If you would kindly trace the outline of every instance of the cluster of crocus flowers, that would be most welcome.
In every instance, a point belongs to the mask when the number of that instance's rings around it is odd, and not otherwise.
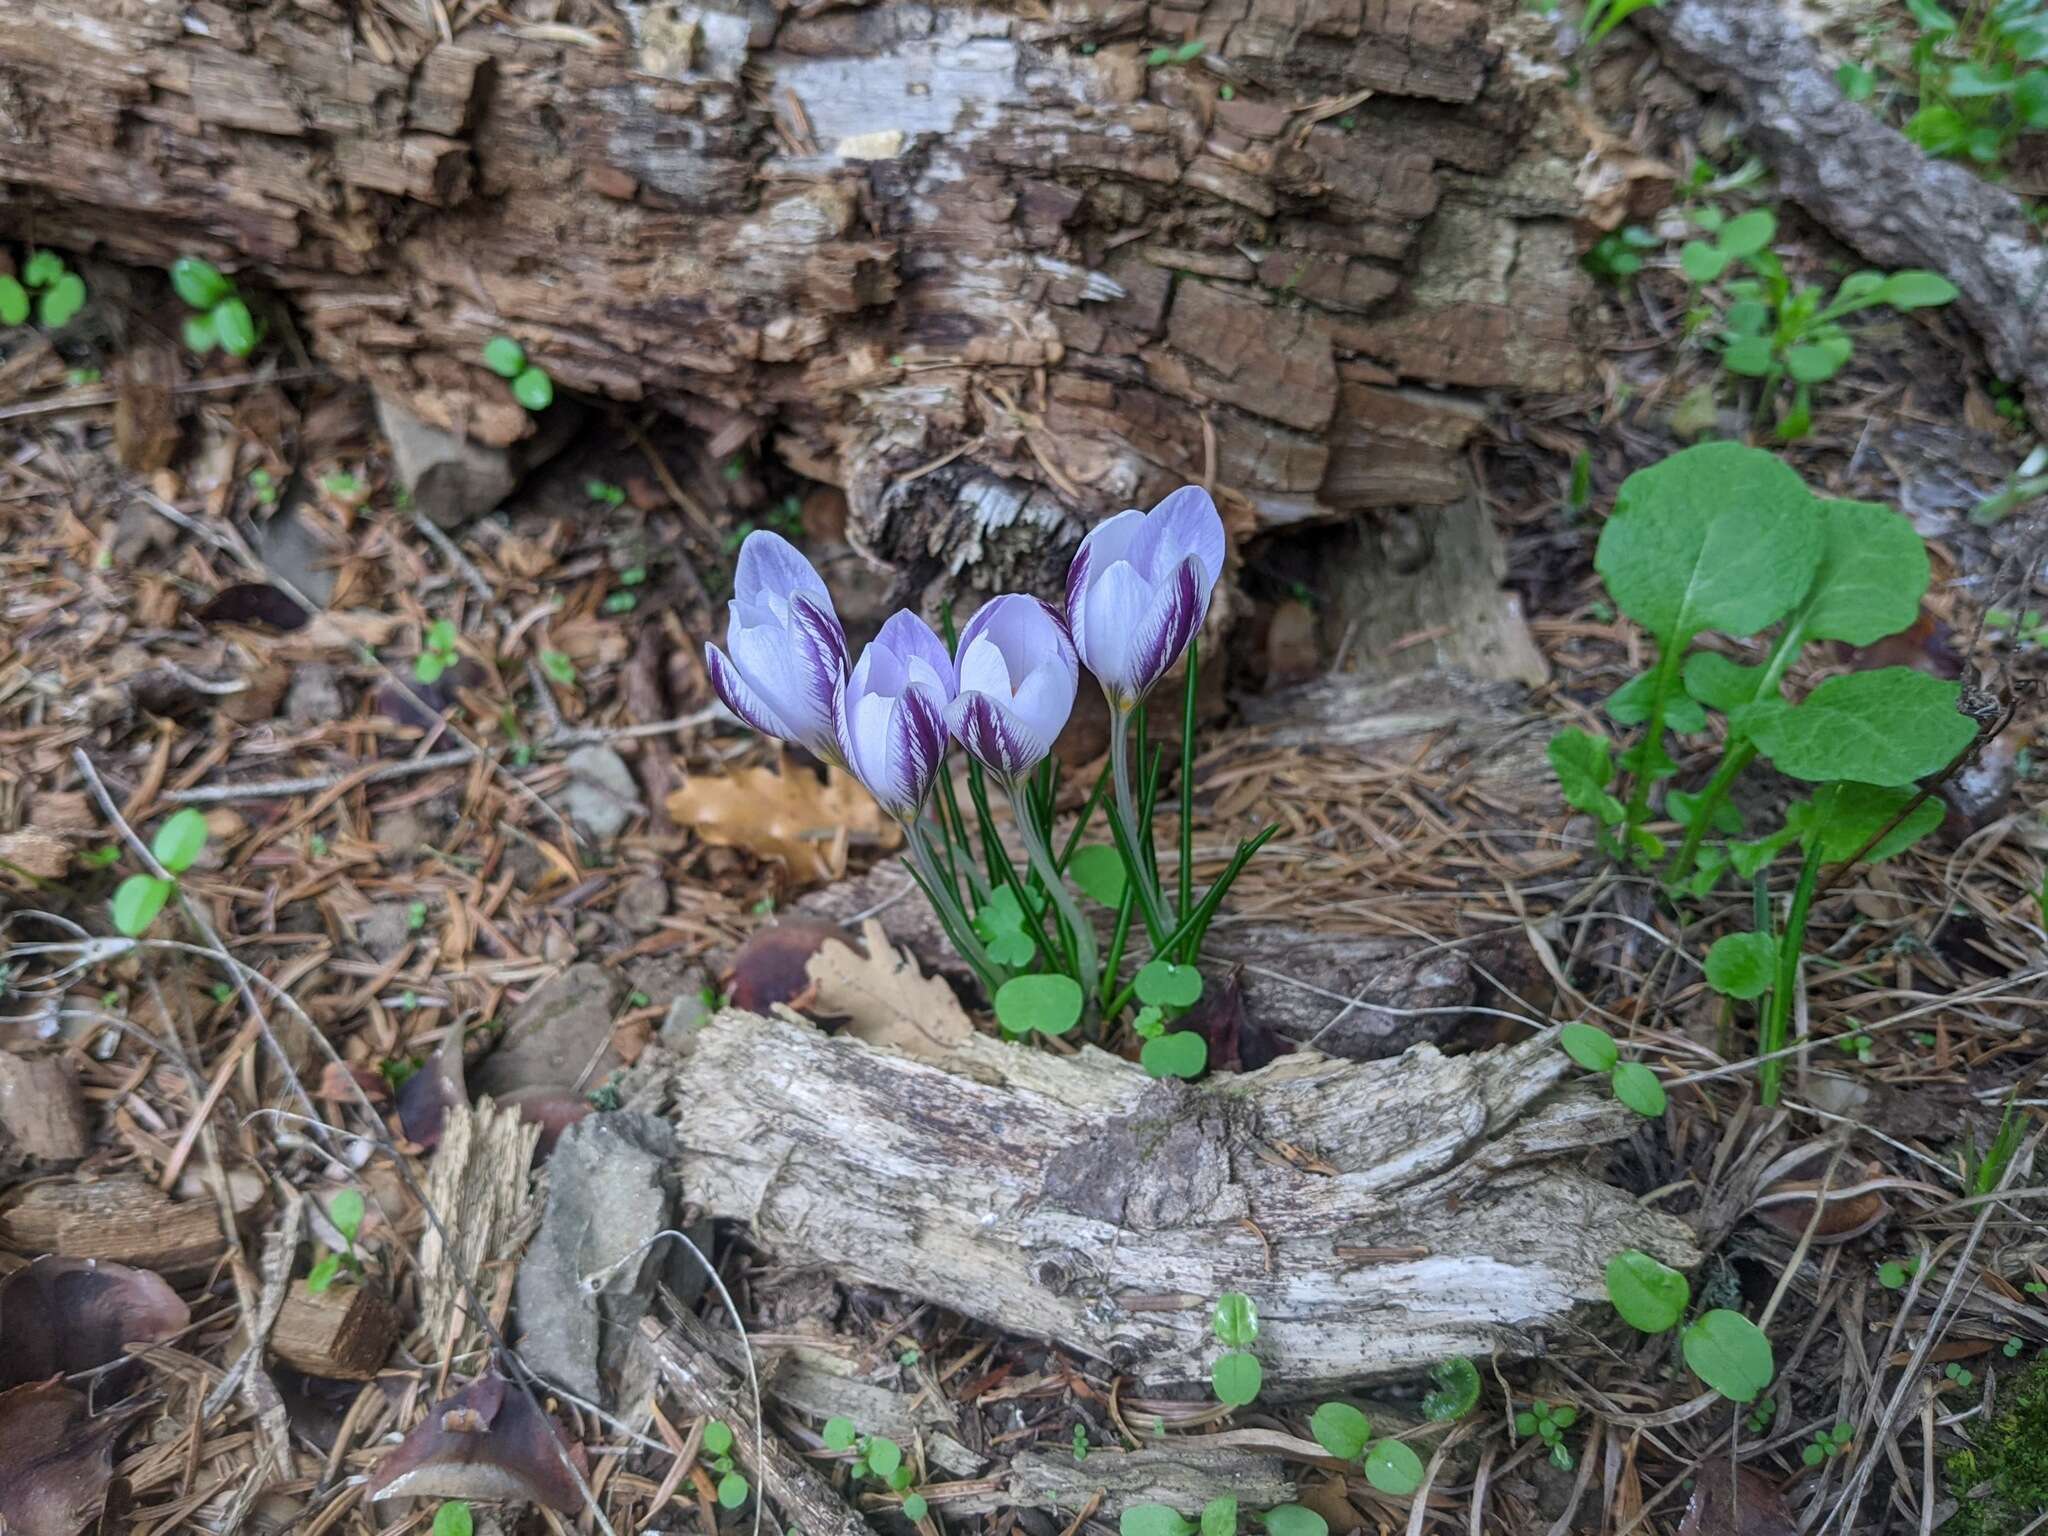
[[[903,827],[913,869],[956,944],[994,993],[1007,974],[980,943],[966,901],[990,894],[963,839],[959,814],[933,810],[934,798],[953,801],[944,773],[948,746],[956,741],[1010,800],[1033,873],[1059,917],[1059,934],[1085,998],[1096,999],[1100,982],[1094,933],[1069,892],[1049,839],[1049,796],[1035,802],[1031,786],[1071,713],[1083,664],[1097,677],[1114,722],[1110,770],[1118,846],[1156,945],[1176,921],[1155,874],[1129,763],[1130,721],[1146,696],[1172,668],[1199,632],[1226,557],[1223,524],[1208,492],[1187,486],[1146,512],[1129,509],[1101,523],[1085,538],[1069,570],[1063,611],[1022,593],[997,596],[973,615],[951,651],[926,622],[908,610],[895,613],[854,661],[824,583],[794,546],[770,530],[753,531],[740,548],[725,649],[706,647],[712,686],[729,709],[757,731],[792,742],[853,774]],[[1034,900],[1019,887],[1020,911]]]

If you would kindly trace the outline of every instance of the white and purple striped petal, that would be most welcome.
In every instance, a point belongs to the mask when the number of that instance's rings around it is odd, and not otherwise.
[[[1011,593],[994,599],[977,612],[961,635],[958,657],[959,693],[947,710],[947,723],[955,738],[998,777],[1006,781],[1025,775],[1045,759],[1070,715],[1078,680],[1078,656],[1059,613],[1035,598]]]
[[[892,616],[862,653],[840,695],[835,725],[840,757],[888,813],[903,819],[915,816],[935,783],[947,744],[945,710],[955,691],[954,666],[938,638],[918,616],[903,610]]]
[[[1130,509],[1103,522],[1086,537],[1067,574],[1066,617],[1081,659],[1099,679],[1114,711],[1129,711],[1170,670],[1203,622],[1213,590],[1222,573],[1228,547],[1220,516],[1208,492],[1190,485],[1171,493],[1146,514]]]
[[[736,716],[755,729],[795,743],[829,761],[838,760],[837,711],[848,663],[846,640],[823,581],[788,541],[767,530],[756,530],[741,547],[725,647],[706,646],[706,663],[717,695]]]

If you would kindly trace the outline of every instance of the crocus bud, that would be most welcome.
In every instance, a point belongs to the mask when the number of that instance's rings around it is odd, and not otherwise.
[[[740,549],[729,616],[726,653],[714,644],[705,646],[706,667],[717,696],[738,717],[757,731],[801,745],[826,761],[839,761],[835,722],[838,699],[848,668],[847,644],[828,591],[821,578],[794,546],[770,530],[750,532]]]
[[[1078,679],[1078,658],[1063,621],[1054,610],[1034,597],[1011,594],[997,597],[980,609],[962,632],[958,652],[959,693],[947,710],[947,724],[963,747],[1006,784],[1032,771],[1048,754],[1071,713]]]
[[[942,642],[924,621],[907,610],[894,614],[862,653],[841,693],[836,722],[839,757],[889,814],[903,820],[916,816],[935,782],[948,742],[945,711],[957,692],[954,665]]]
[[[1130,508],[1096,526],[1083,541],[1067,574],[1066,620],[1081,659],[1098,678],[1114,711],[1131,710],[1173,665],[1203,623],[1213,590],[1222,573],[1226,548],[1222,522],[1210,494],[1192,485],[1169,494],[1147,514]]]

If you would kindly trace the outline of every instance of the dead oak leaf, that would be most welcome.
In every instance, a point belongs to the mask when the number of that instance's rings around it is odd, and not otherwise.
[[[816,987],[809,1009],[818,1016],[845,1018],[843,1032],[872,1045],[890,1047],[924,1060],[946,1060],[976,1031],[957,998],[943,978],[924,975],[908,952],[892,948],[879,920],[869,918],[863,926],[864,955],[839,939],[827,939],[807,962],[806,973]]]
[[[0,1394],[0,1530],[12,1536],[72,1536],[99,1519],[111,1483],[114,1446],[140,1406],[132,1403],[92,1417],[85,1395],[56,1381],[23,1384]]]
[[[694,776],[667,797],[668,814],[678,825],[690,827],[707,843],[736,848],[785,863],[798,886],[836,879],[844,873],[849,842],[856,836],[885,848],[894,847],[900,832],[856,780],[834,768],[822,781],[808,771],[753,768],[728,776]]]

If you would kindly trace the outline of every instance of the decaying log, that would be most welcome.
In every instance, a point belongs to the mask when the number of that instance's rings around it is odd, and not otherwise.
[[[1050,580],[1085,521],[1201,474],[1212,442],[1215,482],[1251,528],[1379,506],[1441,505],[1463,494],[1459,457],[1490,389],[1569,390],[1588,378],[1588,286],[1575,261],[1577,135],[1552,104],[1553,72],[1524,73],[1499,28],[1519,7],[1509,1],[1173,0],[788,5],[762,0],[620,0],[596,33],[462,18],[448,40],[424,11],[375,20],[326,0],[284,7],[201,0],[197,11],[112,0],[19,0],[0,14],[0,230],[157,267],[189,252],[286,294],[315,353],[436,424],[503,445],[534,426],[478,357],[491,334],[509,332],[566,387],[679,412],[724,456],[752,443],[847,491],[855,545],[928,579],[957,568],[1018,587]],[[1152,66],[1154,47],[1201,43],[1200,57]]]
[[[1132,1505],[1163,1504],[1174,1509],[1196,1511],[1217,1497],[1234,1496],[1243,1510],[1263,1510],[1294,1501],[1296,1489],[1279,1458],[1228,1449],[1168,1445],[1127,1452],[1114,1449],[1095,1449],[1080,1463],[1068,1452],[1024,1451],[1009,1461],[998,1490],[948,1497],[935,1493],[934,1503],[953,1515],[987,1514],[1008,1507],[1077,1512],[1099,1493],[1103,1497],[1098,1513],[1108,1521]]]
[[[1681,1266],[1697,1261],[1687,1229],[1585,1171],[1587,1149],[1628,1134],[1633,1116],[1588,1085],[1560,1083],[1570,1065],[1548,1038],[1452,1059],[1420,1046],[1395,1059],[1361,1064],[1296,1053],[1252,1075],[1222,1075],[1197,1086],[1148,1079],[1137,1067],[1092,1048],[1062,1057],[975,1036],[944,1067],[818,1033],[799,1022],[725,1011],[690,1040],[670,1085],[682,1142],[684,1196],[714,1216],[743,1219],[788,1260],[825,1265],[843,1280],[896,1289],[1111,1363],[1152,1387],[1205,1381],[1215,1353],[1208,1316],[1218,1293],[1243,1289],[1259,1303],[1267,1393],[1285,1397],[1422,1371],[1448,1355],[1530,1355],[1577,1301],[1599,1298],[1606,1258],[1634,1246]]]
[[[2036,429],[2048,432],[2048,307],[2039,302],[2048,285],[2048,256],[2022,199],[1961,163],[1929,158],[1867,106],[1847,101],[1794,9],[1776,0],[1671,0],[1635,13],[1635,23],[1651,31],[1682,70],[1703,86],[1726,91],[1741,103],[1749,120],[1746,134],[1768,159],[1784,191],[1871,263],[1885,268],[1931,268],[1949,277],[1961,291],[1956,307],[1981,335],[1999,376],[2021,382]]]
[[[119,1174],[96,1181],[46,1181],[22,1186],[0,1203],[0,1246],[25,1255],[52,1253],[68,1257],[108,1260],[178,1276],[216,1263],[225,1247],[219,1207],[211,1201],[173,1199],[140,1174]]]

